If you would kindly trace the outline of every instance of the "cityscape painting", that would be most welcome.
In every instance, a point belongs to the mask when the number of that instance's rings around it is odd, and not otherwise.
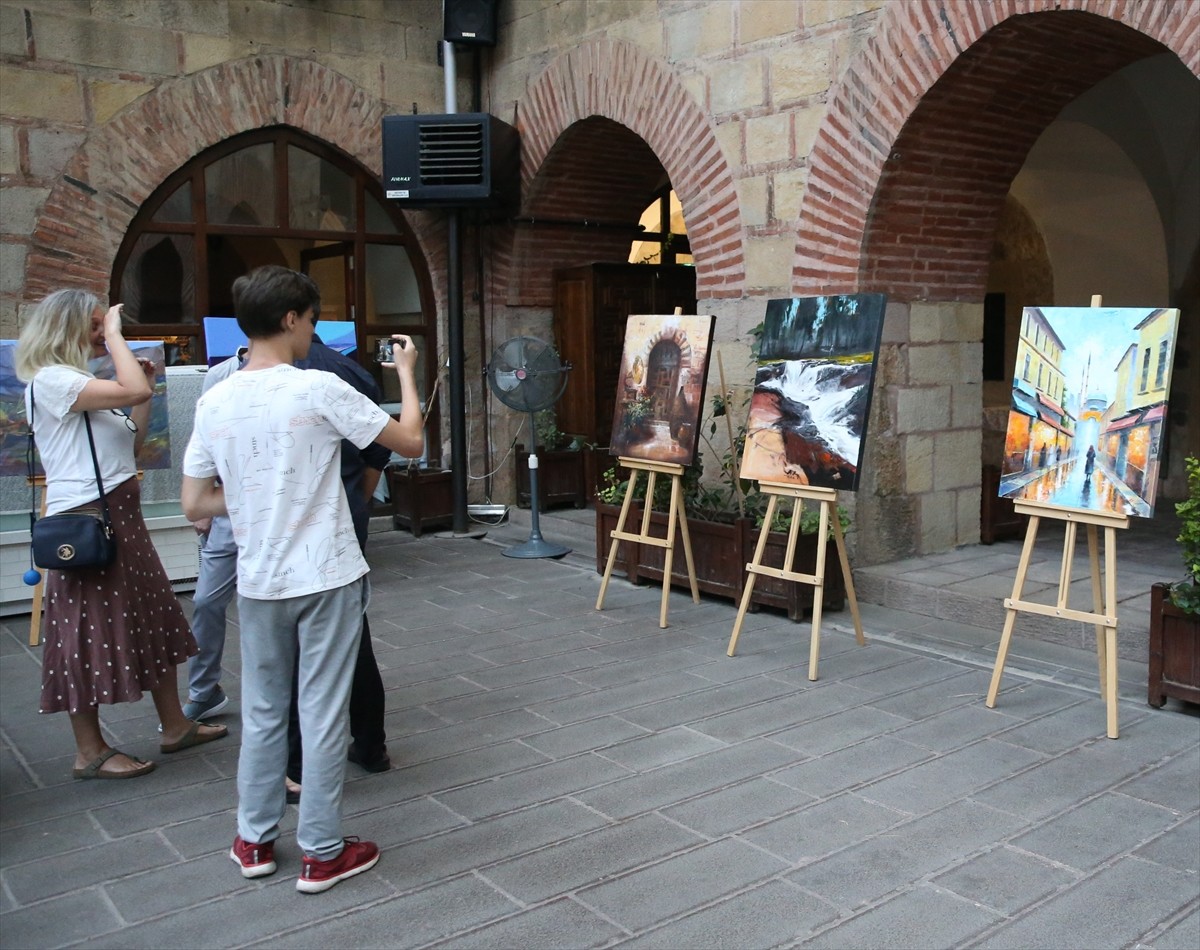
[[[628,318],[620,367],[610,449],[611,454],[645,460],[689,465],[694,458],[700,417],[704,403],[708,363],[715,316],[674,315],[632,315]]]
[[[858,483],[886,300],[883,294],[859,294],[768,300],[740,474],[742,479],[854,491]]]
[[[1028,308],[1023,310],[999,495],[1015,499],[1143,517],[1153,514],[1179,310],[1152,308]]]

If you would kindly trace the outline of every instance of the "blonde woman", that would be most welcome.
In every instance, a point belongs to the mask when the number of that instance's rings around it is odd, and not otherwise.
[[[101,476],[117,540],[117,558],[107,567],[70,571],[46,570],[41,713],[68,711],[77,747],[73,773],[75,779],[126,779],[148,774],[155,765],[109,747],[100,730],[99,705],[140,700],[145,691],[152,695],[162,726],[161,752],[170,753],[223,737],[227,728],[192,722],[184,717],[177,692],[176,666],[196,652],[195,642],[152,543],[141,513],[135,456],[146,434],[154,366],[136,358],[123,337],[120,304],[104,312],[94,294],[64,289],[48,296],[33,310],[21,330],[16,353],[16,373],[28,385],[24,398],[46,477],[47,515],[98,504],[98,491],[83,414],[90,419]],[[87,371],[88,359],[103,347],[113,359],[116,379],[100,380]]]

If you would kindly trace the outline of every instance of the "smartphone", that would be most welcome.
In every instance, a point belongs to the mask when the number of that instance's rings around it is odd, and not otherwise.
[[[377,351],[375,357],[377,363],[389,363],[394,362],[393,353],[393,345],[399,345],[403,350],[404,346],[403,341],[396,340],[392,338],[388,337],[377,340]]]

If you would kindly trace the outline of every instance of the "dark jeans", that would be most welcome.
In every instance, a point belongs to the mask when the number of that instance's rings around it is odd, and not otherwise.
[[[349,704],[350,730],[352,741],[361,761],[374,761],[384,754],[386,737],[383,723],[385,708],[384,688],[372,646],[368,618],[364,613],[362,635],[358,652]],[[302,753],[296,693],[296,680],[294,671],[292,697],[289,715],[289,756],[287,774],[292,781],[302,784]]]

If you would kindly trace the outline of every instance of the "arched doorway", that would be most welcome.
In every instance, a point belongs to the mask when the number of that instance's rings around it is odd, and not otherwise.
[[[1073,11],[1037,0],[1017,14],[998,4],[949,7],[926,0],[888,6],[880,29],[881,45],[864,52],[831,96],[831,110],[809,158],[809,179],[823,186],[806,193],[801,207],[793,293],[877,290],[889,294],[889,314],[878,385],[888,398],[874,401],[863,483],[857,497],[858,555],[869,564],[936,552],[979,539],[984,301],[994,237],[1012,182],[1041,133],[1073,99],[1132,64],[1165,54],[1196,66],[1195,34],[1178,28],[1182,9],[1170,13],[1171,25],[1139,7],[1114,8],[1085,0]],[[864,130],[846,142],[846,127]],[[939,22],[934,43],[926,25]]]
[[[113,263],[110,297],[125,302],[133,336],[167,340],[169,363],[208,363],[210,346],[204,331],[204,317],[232,316],[231,284],[237,277],[262,264],[279,264],[312,274],[322,291],[322,320],[353,323],[357,359],[380,380],[386,403],[400,398],[394,377],[381,373],[369,356],[378,337],[399,331],[413,336],[423,361],[417,372],[423,395],[431,390],[436,368],[436,325],[430,280],[415,241],[402,216],[385,202],[375,175],[339,151],[293,128],[277,127],[237,135],[206,150],[169,176],[151,195],[133,219]]]

